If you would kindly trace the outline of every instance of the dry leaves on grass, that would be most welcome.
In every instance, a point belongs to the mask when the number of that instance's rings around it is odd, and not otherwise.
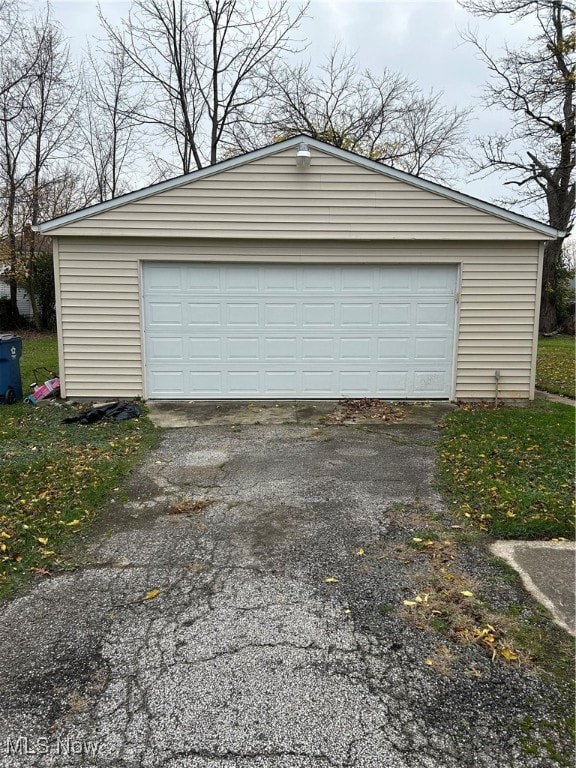
[[[458,644],[478,645],[491,656],[492,661],[499,659],[511,662],[520,660],[520,653],[512,647],[512,643],[507,637],[506,624],[493,614],[476,598],[473,589],[465,588],[472,585],[464,575],[441,568],[433,579],[425,585],[424,590],[411,598],[403,600],[404,611],[413,624],[420,629],[434,629]]]

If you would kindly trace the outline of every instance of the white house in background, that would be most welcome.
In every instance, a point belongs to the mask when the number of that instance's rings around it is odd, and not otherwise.
[[[57,294],[60,366],[63,394],[70,397],[139,397],[155,399],[221,399],[357,397],[463,399],[493,398],[497,387],[502,398],[533,398],[543,243],[560,235],[550,226],[302,135],[42,224],[37,231],[53,237]]]
[[[20,314],[24,319],[31,320],[33,316],[32,306],[28,293],[18,285],[17,292],[17,301]],[[7,271],[7,267],[3,266],[0,266],[0,299],[6,298],[10,298],[10,288],[8,283],[4,281],[2,275]]]

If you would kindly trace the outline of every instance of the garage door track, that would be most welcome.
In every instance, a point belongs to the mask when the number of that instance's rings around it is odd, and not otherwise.
[[[5,605],[0,634],[1,713],[0,718],[0,766],[74,766],[206,768],[459,768],[484,766],[492,768],[570,765],[571,735],[558,726],[571,703],[554,681],[524,664],[496,659],[479,643],[460,644],[442,634],[442,625],[424,630],[410,604],[423,592],[431,556],[413,544],[446,540],[448,569],[464,568],[491,609],[529,612],[532,607],[513,579],[508,580],[478,545],[461,543],[432,487],[437,425],[428,416],[424,425],[412,422],[324,426],[315,422],[291,424],[215,424],[168,430],[160,446],[117,493],[92,535],[80,569],[39,583],[27,594]]]

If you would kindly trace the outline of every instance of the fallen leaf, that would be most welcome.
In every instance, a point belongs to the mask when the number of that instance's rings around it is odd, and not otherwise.
[[[516,653],[510,649],[506,647],[503,647],[500,651],[501,655],[508,661],[513,661],[518,659],[518,657]]]
[[[474,595],[471,591],[467,590],[462,590],[461,593],[463,596],[468,597],[473,597]]]
[[[66,526],[70,527],[75,526],[80,524],[80,519],[76,519],[66,523]]]
[[[344,609],[344,613],[348,615],[349,614],[351,613],[351,610],[349,609]]]
[[[417,542],[422,542],[423,540],[422,538],[414,537],[413,536],[412,541]]]
[[[425,663],[429,666],[432,666],[433,664],[433,660],[429,658],[427,658]]]
[[[417,602],[412,600],[404,600],[403,603],[404,605],[409,606],[413,606],[417,605]]]
[[[338,583],[339,581],[340,580],[334,577],[328,577],[326,578],[325,579],[325,583]]]
[[[48,538],[44,537],[38,537],[37,539],[41,544],[46,545],[48,542]]]
[[[144,599],[147,600],[155,598],[159,593],[159,589],[154,588],[145,594]]]
[[[365,554],[365,550],[361,548],[360,548],[356,550],[355,554],[358,556],[362,556]]]

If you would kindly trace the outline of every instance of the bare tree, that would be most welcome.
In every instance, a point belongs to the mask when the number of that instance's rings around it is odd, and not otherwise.
[[[329,54],[324,64],[315,72],[309,63],[293,67],[276,68],[269,74],[274,83],[274,93],[268,113],[256,131],[251,125],[237,127],[235,138],[239,149],[245,151],[261,142],[261,132],[265,132],[269,141],[302,133],[412,173],[445,180],[458,157],[464,136],[468,110],[449,109],[442,104],[440,94],[425,94],[410,80],[386,69],[380,75],[360,70],[355,57],[337,45]]]
[[[29,50],[26,44],[26,30],[22,23],[16,4],[7,0],[0,5],[0,21],[2,25],[0,54],[0,221],[2,238],[6,246],[3,250],[6,254],[3,275],[7,280],[10,289],[9,308],[10,321],[16,324],[19,320],[17,297],[17,268],[18,250],[17,246],[18,224],[17,220],[19,197],[28,175],[22,168],[25,152],[31,133],[25,114],[30,85],[29,76],[37,60],[37,55],[29,56]]]
[[[398,126],[400,137],[400,147],[404,149],[404,154],[400,154],[400,167],[418,176],[426,176],[441,181],[450,181],[456,179],[464,156],[464,144],[467,138],[467,122],[471,110],[466,108],[448,107],[442,103],[442,95],[438,93],[421,94],[416,90],[411,95]]]
[[[39,315],[32,288],[37,252],[36,238],[30,227],[40,220],[44,190],[59,173],[61,164],[66,161],[75,127],[74,120],[78,97],[74,92],[69,54],[60,32],[48,15],[39,18],[23,20],[17,39],[18,50],[12,58],[26,75],[0,96],[0,182],[3,200],[1,224],[3,232],[8,242],[8,274],[11,291],[11,312],[13,321],[18,321],[15,286],[18,280],[28,287],[36,323]]]
[[[482,156],[476,167],[478,173],[502,173],[509,177],[506,184],[516,189],[511,201],[523,205],[541,205],[546,212],[550,225],[569,234],[573,228],[575,204],[575,114],[574,93],[576,74],[574,54],[576,50],[575,5],[567,0],[460,0],[461,4],[474,14],[491,18],[505,13],[516,19],[528,18],[536,24],[537,34],[522,48],[515,50],[506,47],[502,56],[494,56],[474,32],[467,32],[466,39],[473,44],[490,71],[491,79],[486,88],[485,105],[507,110],[513,117],[511,129],[505,134],[493,135],[479,140]],[[562,255],[563,237],[545,244],[540,327],[541,332],[552,332],[557,329],[563,298],[563,284],[566,273]]]
[[[86,150],[82,155],[83,160],[95,180],[98,201],[103,201],[121,194],[126,189],[125,174],[133,169],[135,156],[139,149],[138,121],[133,114],[141,109],[143,101],[142,95],[134,92],[133,83],[133,65],[124,49],[108,48],[88,52],[88,65],[84,83],[85,101],[79,125],[84,139]]]
[[[43,187],[59,174],[61,161],[66,162],[76,128],[76,116],[79,98],[74,88],[72,78],[72,66],[68,48],[60,31],[47,16],[31,27],[29,49],[38,51],[38,59],[30,78],[27,101],[26,118],[32,134],[29,141],[28,161],[29,165],[28,210],[24,213],[27,225],[31,227],[39,223],[42,206]],[[38,325],[39,315],[33,288],[37,250],[36,235],[28,237],[23,255],[23,271],[32,306],[34,321]]]
[[[23,59],[21,47],[24,21],[22,13],[23,7],[17,0],[0,0],[0,96],[17,87],[29,77],[37,63],[39,53],[38,49],[31,55]]]
[[[121,29],[116,29],[102,17],[102,22],[115,48],[122,50],[138,71],[140,84],[149,95],[148,103],[134,111],[142,122],[159,128],[174,146],[182,172],[215,163],[231,143],[233,127],[239,123],[251,119],[254,112],[270,92],[269,63],[275,57],[296,47],[293,34],[305,11],[304,7],[291,13],[289,0],[263,0],[259,2],[238,0],[134,0],[134,7]]]

